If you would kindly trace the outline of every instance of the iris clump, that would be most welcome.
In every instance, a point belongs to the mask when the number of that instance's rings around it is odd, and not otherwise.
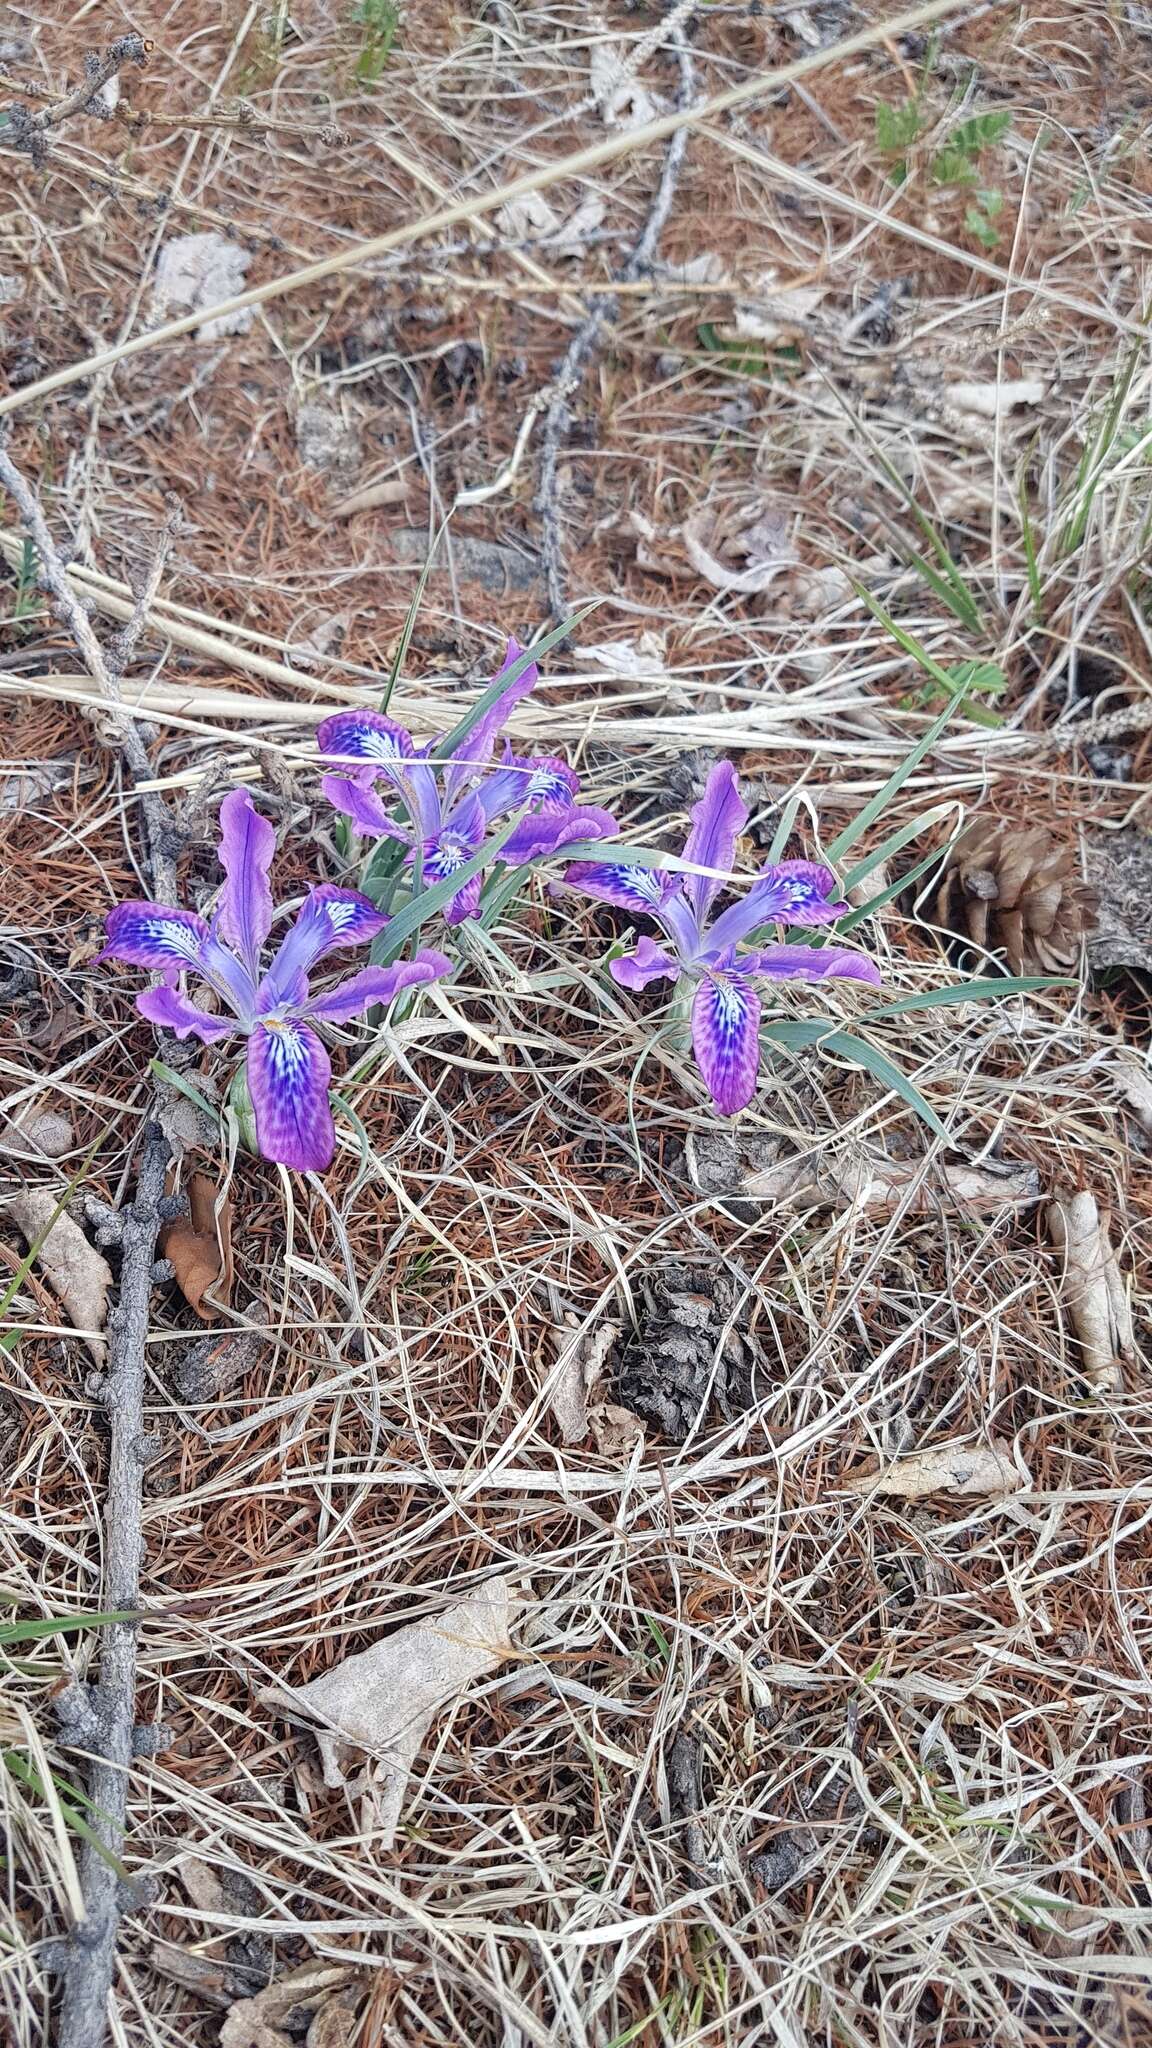
[[[225,876],[212,917],[145,900],[121,903],[108,914],[104,959],[117,959],[162,977],[136,998],[137,1009],[155,1025],[216,1045],[239,1033],[246,1039],[245,1070],[258,1148],[269,1159],[300,1171],[327,1169],[335,1150],[330,1056],[316,1026],[346,1023],[454,970],[445,952],[423,948],[386,966],[373,964],[316,993],[311,978],[330,954],[381,940],[397,882],[406,884],[409,898],[397,940],[440,912],[450,928],[480,915],[492,880],[497,907],[534,862],[618,836],[615,818],[598,807],[579,804],[579,780],[563,759],[495,751],[511,710],[536,684],[537,672],[513,640],[481,709],[447,743],[418,746],[406,729],[374,709],[348,709],[327,718],[317,731],[323,793],[356,836],[374,841],[358,890],[324,882],[310,891],[266,968],[262,964],[275,916],[269,876],[277,838],[245,789],[233,791],[221,805],[219,857]],[[653,919],[664,943],[641,935],[632,953],[609,960],[616,983],[635,991],[660,978],[679,984],[688,998],[694,1054],[715,1108],[727,1116],[745,1107],[755,1095],[760,1065],[761,982],[880,979],[873,962],[841,947],[764,940],[766,926],[830,927],[847,912],[831,869],[798,859],[765,867],[744,897],[713,916],[717,896],[728,883],[746,813],[731,762],[714,767],[683,850],[683,872],[667,872],[658,855],[574,862],[565,874],[569,888]],[[213,1008],[193,999],[189,985],[211,992]]]
[[[247,1039],[246,1074],[259,1147],[265,1157],[301,1171],[326,1169],[334,1155],[335,1133],[330,1101],[331,1063],[315,1024],[348,1022],[374,1006],[389,1004],[400,991],[451,973],[451,961],[442,953],[426,949],[387,967],[369,966],[319,995],[310,990],[313,971],[331,952],[366,945],[389,921],[363,893],[325,883],[311,890],[263,974],[260,961],[275,917],[269,872],[277,841],[272,824],[255,810],[249,790],[237,789],[221,804],[219,858],[226,877],[211,921],[189,910],[142,900],[122,902],[107,915],[107,943],[99,960],[115,959],[161,974],[161,984],[136,996],[137,1011],[157,1025],[212,1045],[240,1033]],[[204,1009],[186,993],[186,979],[205,985],[229,1014]]]
[[[738,837],[748,819],[731,762],[720,762],[712,769],[702,801],[691,811],[692,827],[683,849],[683,861],[711,873],[663,873],[623,863],[575,863],[565,872],[567,885],[599,900],[650,916],[661,929],[665,946],[643,935],[632,954],[611,959],[609,971],[620,986],[638,990],[657,978],[686,983],[691,990],[691,1034],[697,1064],[717,1110],[731,1115],[753,1100],[759,1075],[761,1001],[755,985],[758,980],[815,982],[838,977],[878,984],[880,976],[873,962],[847,949],[779,943],[761,944],[741,953],[738,947],[767,924],[827,927],[849,912],[849,904],[837,900],[838,880],[828,867],[799,859],[766,866],[745,896],[710,922],[711,909],[732,867]]]
[[[323,722],[316,734],[321,755],[340,768],[323,776],[323,793],[360,836],[398,840],[410,867],[418,860],[423,878],[434,883],[448,879],[476,856],[492,826],[520,811],[523,815],[493,849],[491,860],[473,873],[453,896],[444,916],[450,925],[475,917],[485,877],[484,866],[499,860],[506,868],[519,869],[567,844],[616,836],[616,820],[602,809],[577,805],[578,779],[566,763],[552,756],[520,757],[506,743],[501,764],[493,767],[494,746],[515,704],[535,687],[539,671],[532,663],[507,685],[454,751],[440,759],[430,744],[418,750],[407,730],[371,709],[341,711]],[[512,639],[500,675],[510,672],[522,659],[522,648]],[[394,815],[398,799],[404,815]]]

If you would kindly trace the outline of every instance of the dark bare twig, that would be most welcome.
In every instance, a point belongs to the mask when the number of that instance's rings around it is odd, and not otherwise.
[[[130,33],[113,42],[101,56],[90,52],[85,59],[85,75],[81,84],[70,93],[33,113],[19,100],[7,109],[6,140],[11,148],[31,156],[34,166],[41,167],[49,153],[48,134],[72,116],[82,113],[99,118],[110,118],[113,111],[98,98],[104,86],[126,66],[132,64],[144,66],[152,45],[138,34]]]
[[[111,1622],[102,1633],[98,1684],[72,1687],[55,1702],[64,1739],[91,1756],[88,1790],[92,1828],[100,1845],[86,1841],[79,1866],[86,1917],[61,1948],[59,1961],[64,1988],[57,2037],[60,2048],[100,2048],[106,2037],[119,1920],[128,1904],[114,1862],[123,1844],[129,1772],[132,1758],[163,1746],[163,1730],[135,1727],[137,1621]],[[158,1232],[172,1207],[164,1191],[169,1147],[157,1123],[146,1125],[135,1198],[102,1234],[118,1236],[122,1252],[120,1295],[110,1323],[108,1367],[98,1393],[110,1419],[111,1435],[104,1526],[103,1604],[107,1611],[136,1613],[140,1599],[142,1468],[156,1448],[143,1429],[146,1344]]]
[[[36,548],[39,581],[52,597],[58,618],[71,634],[102,699],[101,714],[93,720],[123,756],[134,785],[152,776],[145,729],[119,709],[119,678],[145,622],[150,596],[139,601],[119,640],[121,649],[127,639],[129,653],[121,657],[114,651],[110,659],[98,640],[85,606],[69,581],[66,566],[53,538],[36,494],[0,438],[0,481],[16,504],[21,522]],[[168,810],[156,792],[138,791],[151,882],[155,895],[164,902],[175,899],[176,881],[173,857],[175,830]],[[171,538],[170,533],[157,550],[161,571]]]
[[[110,1623],[102,1633],[98,1684],[72,1687],[55,1703],[65,1739],[90,1755],[91,1824],[97,1841],[86,1841],[79,1868],[86,1916],[59,1950],[63,1997],[58,2034],[59,2048],[100,2048],[105,2039],[120,1917],[132,1900],[123,1893],[114,1860],[122,1846],[131,1758],[161,1746],[161,1732],[135,1727],[136,1622]],[[106,1504],[102,1602],[106,1611],[135,1613],[139,1605],[142,1540],[142,1470],[153,1448],[144,1435],[145,1357],[159,1225],[182,1206],[165,1195],[165,1169],[170,1149],[157,1122],[145,1128],[135,1200],[125,1212],[104,1214],[102,1240],[121,1244],[120,1297],[110,1323],[108,1368],[96,1390],[110,1419],[111,1435]],[[120,707],[120,679],[145,624],[173,537],[175,514],[170,514],[140,586],[132,615],[110,651],[101,646],[84,605],[74,590],[34,490],[0,441],[0,483],[8,489],[37,551],[39,579],[73,638],[103,701],[94,728],[121,754],[135,783],[152,773],[144,732]],[[152,894],[170,902],[175,897],[174,828],[167,807],[155,792],[138,791],[146,846],[146,866]]]
[[[557,476],[560,448],[572,425],[569,402],[601,344],[605,325],[617,316],[620,299],[611,290],[597,297],[576,332],[559,369],[543,427],[536,508],[541,520],[543,558],[550,613],[558,621],[567,611],[563,550],[557,495]],[[618,274],[617,283],[631,283],[650,269],[672,206],[690,131],[685,127],[674,132],[666,150],[661,174],[642,233]],[[689,106],[695,89],[695,71],[683,19],[673,19],[666,25],[679,68],[677,110]]]

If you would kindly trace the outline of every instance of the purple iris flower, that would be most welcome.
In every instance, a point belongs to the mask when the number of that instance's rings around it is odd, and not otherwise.
[[[621,864],[574,863],[564,877],[567,884],[599,900],[650,916],[661,926],[671,951],[642,936],[632,955],[610,961],[610,973],[620,985],[635,990],[658,978],[695,983],[691,1009],[692,1042],[697,1062],[717,1110],[729,1115],[748,1105],[755,1093],[760,1063],[760,1000],[753,983],[758,978],[797,981],[849,978],[876,984],[881,980],[874,962],[847,950],[775,943],[737,956],[737,944],[771,921],[812,926],[831,924],[848,911],[848,904],[834,900],[838,886],[834,873],[824,865],[797,860],[764,867],[748,894],[708,924],[709,911],[723,884],[722,876],[667,874]],[[738,837],[748,818],[731,762],[720,762],[712,769],[702,801],[692,810],[692,828],[682,852],[685,860],[713,870],[730,871]]]
[[[347,765],[323,778],[324,794],[362,836],[393,838],[407,845],[409,861],[419,846],[424,880],[436,883],[452,875],[478,851],[491,824],[527,806],[527,812],[494,856],[513,869],[575,841],[615,836],[617,823],[604,809],[577,806],[578,779],[564,761],[552,757],[518,758],[507,743],[501,765],[491,763],[496,740],[514,705],[534,688],[539,672],[533,663],[508,686],[447,759],[432,762],[433,742],[418,751],[407,731],[382,714],[368,709],[338,712],[321,723],[316,737],[322,754]],[[444,915],[453,926],[475,915],[484,877],[477,871],[452,898]],[[375,786],[383,780],[392,804],[400,797],[408,820],[399,824]],[[516,640],[509,641],[501,676],[523,656]]]
[[[191,911],[140,900],[121,903],[107,915],[108,942],[98,960],[116,959],[164,975],[163,985],[143,991],[135,998],[138,1011],[155,1024],[211,1044],[240,1032],[247,1037],[246,1075],[262,1155],[299,1171],[327,1169],[335,1150],[335,1131],[329,1099],[331,1068],[328,1052],[311,1024],[347,1022],[373,1006],[388,1004],[400,990],[450,973],[451,962],[440,952],[424,951],[386,967],[367,967],[325,994],[311,995],[308,975],[329,952],[368,942],[389,922],[363,894],[327,883],[311,890],[263,976],[259,961],[274,918],[268,874],[276,846],[275,828],[254,809],[250,791],[237,788],[221,804],[219,858],[226,877],[211,922]],[[184,972],[208,985],[233,1014],[224,1017],[198,1008],[178,986]]]

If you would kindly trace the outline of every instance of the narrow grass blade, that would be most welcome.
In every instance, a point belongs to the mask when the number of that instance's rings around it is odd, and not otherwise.
[[[779,1020],[766,1025],[761,1035],[789,1051],[800,1052],[817,1047],[868,1071],[887,1088],[898,1095],[928,1126],[939,1138],[951,1143],[947,1128],[909,1077],[879,1048],[855,1035],[813,1020]]]
[[[862,586],[857,586],[861,596],[876,616],[902,645],[948,693],[948,703],[879,792],[868,802],[828,849],[828,860],[835,862],[871,827],[941,735],[958,708],[958,698],[953,680],[914,638],[897,625]]]
[[[431,762],[441,762],[451,756],[494,702],[536,661],[583,624],[595,607],[590,605],[570,616],[529,647],[508,670],[494,679],[476,702],[451,730],[429,757]]]
[[[1076,985],[1074,977],[1028,976],[1012,976],[979,978],[917,993],[901,1001],[884,1005],[867,1013],[867,1020],[899,1016],[950,1005],[1000,999],[1014,995]]]

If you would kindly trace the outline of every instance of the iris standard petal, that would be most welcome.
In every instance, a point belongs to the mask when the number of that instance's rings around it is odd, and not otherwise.
[[[678,979],[681,971],[680,964],[676,959],[647,936],[641,936],[633,954],[612,959],[609,964],[610,975],[620,985],[632,990],[639,990],[655,979]]]
[[[717,1110],[728,1116],[747,1106],[755,1094],[760,1055],[759,1040],[760,1002],[755,990],[747,981],[730,979],[727,975],[710,975],[701,980],[693,1001],[691,1017],[693,1046],[698,1066]]]
[[[353,778],[332,774],[323,776],[321,786],[324,797],[334,808],[348,818],[357,834],[367,837],[391,837],[408,840],[411,836],[409,829],[398,825],[376,790]]]
[[[226,878],[218,900],[217,921],[221,936],[240,958],[254,981],[258,977],[260,955],[272,924],[273,902],[268,873],[276,848],[276,836],[273,824],[256,810],[248,788],[237,788],[224,799],[219,814],[221,833],[218,856]]]
[[[852,979],[878,986],[882,978],[878,966],[864,955],[832,947],[823,948],[782,944],[751,951],[739,957],[731,971],[739,976],[765,976],[773,979],[812,982],[833,978]]]
[[[479,903],[483,880],[482,875],[478,872],[469,879],[453,897],[444,912],[445,922],[451,926],[456,926],[475,916]]]
[[[445,765],[444,782],[446,803],[451,803],[461,792],[470,778],[490,760],[496,740],[515,704],[532,691],[538,679],[538,667],[531,662],[520,676],[498,695],[488,709],[464,737]],[[509,638],[504,661],[493,682],[497,682],[522,658],[524,651],[514,638]]]
[[[723,877],[731,872],[738,837],[747,820],[747,810],[740,796],[735,768],[731,762],[719,761],[711,770],[702,799],[691,811],[692,826],[683,850],[683,860],[721,872],[715,879],[701,875],[688,875],[685,880],[685,894],[701,926],[715,897],[723,885]]]
[[[261,1014],[283,1002],[293,1002],[298,998],[300,976],[307,976],[322,957],[335,950],[368,942],[388,923],[388,919],[361,893],[332,884],[321,884],[309,893],[277,952],[259,992],[258,1005]]]
[[[812,926],[829,925],[848,913],[850,906],[839,897],[839,881],[831,869],[822,864],[797,859],[764,868],[746,896],[721,914],[707,934],[708,951],[721,951],[765,924],[775,922]]]
[[[336,1023],[347,1022],[375,1005],[386,1006],[404,989],[427,983],[452,973],[452,963],[444,954],[432,949],[422,949],[410,960],[400,960],[387,967],[369,967],[328,993],[309,1000],[304,1008],[304,1014],[310,1018]]]
[[[248,1038],[247,1082],[255,1116],[257,1141],[263,1157],[299,1171],[324,1171],[331,1162],[335,1147],[335,1129],[328,1095],[331,1073],[328,1052],[315,1032],[297,1018],[259,1023]]]
[[[208,1045],[232,1035],[237,1027],[232,1017],[220,1017],[200,1009],[178,990],[167,985],[143,991],[136,996],[136,1009],[156,1026],[172,1030],[180,1040],[194,1034]]]

